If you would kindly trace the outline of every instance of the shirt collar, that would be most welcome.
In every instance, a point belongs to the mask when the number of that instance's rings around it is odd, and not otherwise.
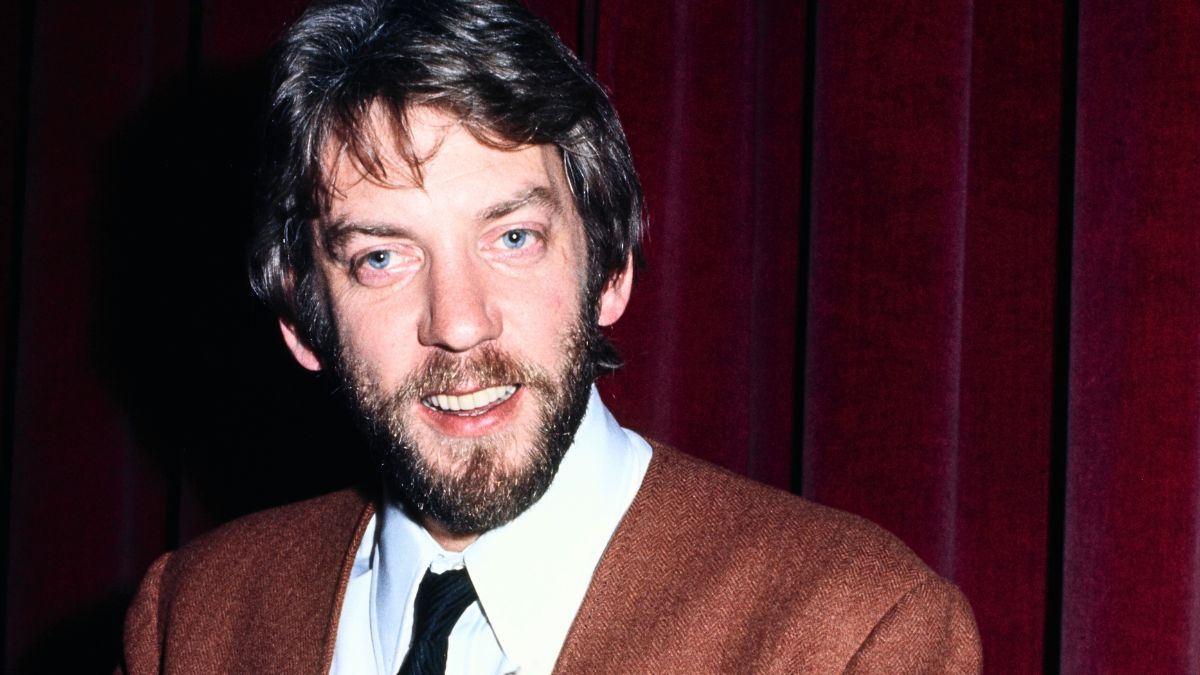
[[[488,621],[506,657],[525,672],[550,672],[590,583],[592,574],[612,535],[636,493],[650,459],[650,448],[641,438],[619,427],[592,387],[586,413],[550,487],[541,499],[510,523],[483,534],[462,555]],[[456,554],[447,553],[397,505],[388,502],[380,512],[378,581],[372,595],[372,620],[376,654],[396,654],[404,625],[411,625],[412,599],[425,570],[439,557],[445,561],[439,565],[454,566]]]

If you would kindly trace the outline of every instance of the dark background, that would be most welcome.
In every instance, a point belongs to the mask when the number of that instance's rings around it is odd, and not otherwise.
[[[614,337],[629,366],[601,387],[625,425],[757,479],[869,517],[890,529],[966,592],[979,621],[989,673],[1198,672],[1200,647],[1200,4],[1181,1],[908,0],[647,2],[643,0],[541,0],[531,3],[594,68],[611,92],[626,127],[649,199],[649,263]],[[120,620],[129,597],[152,557],[244,512],[336,489],[361,475],[357,443],[323,382],[289,361],[270,316],[251,299],[243,271],[265,50],[304,3],[227,0],[28,0],[0,4],[0,344],[3,534],[5,671],[106,673],[119,657]]]

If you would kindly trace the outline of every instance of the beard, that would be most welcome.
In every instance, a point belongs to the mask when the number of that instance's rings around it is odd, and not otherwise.
[[[344,349],[337,360],[338,374],[351,396],[350,401],[389,495],[420,515],[434,520],[453,535],[479,534],[509,522],[534,504],[549,488],[582,420],[595,376],[594,338],[599,329],[587,330],[587,320],[578,322],[568,333],[560,350],[561,371],[553,374],[539,366],[515,358],[493,345],[486,345],[463,357],[436,350],[393,390],[384,389],[367,364]],[[471,388],[476,389],[519,383],[522,397],[534,396],[534,421],[512,419],[503,431],[476,438],[453,438],[431,433],[414,417],[413,408],[430,395]]]

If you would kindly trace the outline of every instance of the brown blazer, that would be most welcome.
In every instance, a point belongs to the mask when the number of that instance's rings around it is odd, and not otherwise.
[[[603,556],[555,667],[557,673],[977,673],[981,663],[979,640],[969,606],[957,589],[924,566],[900,541],[870,523],[744,479],[670,449],[657,445],[644,482]],[[341,603],[355,552],[373,509],[361,495],[346,491],[242,518],[157,561],[149,571],[126,619],[124,671],[131,675],[154,673],[328,673]]]

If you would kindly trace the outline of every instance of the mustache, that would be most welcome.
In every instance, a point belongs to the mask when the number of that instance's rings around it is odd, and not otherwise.
[[[517,359],[493,345],[487,345],[467,355],[459,356],[439,351],[431,353],[398,387],[393,398],[399,400],[423,399],[431,395],[466,389],[476,389],[513,384],[519,384],[535,390],[544,395],[553,395],[556,390],[554,381],[548,372],[539,366]]]

